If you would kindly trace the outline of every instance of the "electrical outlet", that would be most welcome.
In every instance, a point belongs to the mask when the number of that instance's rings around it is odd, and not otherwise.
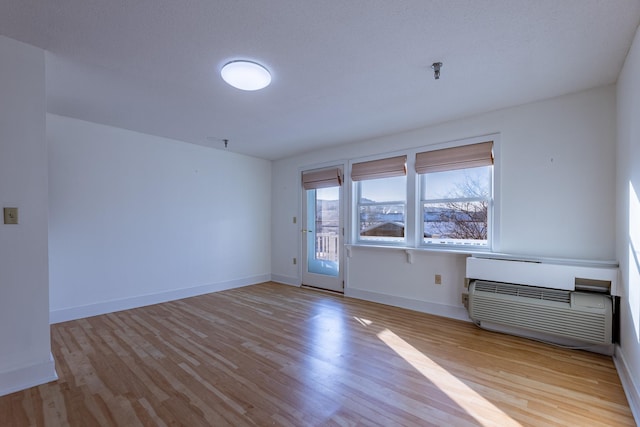
[[[293,224],[296,224],[297,222],[297,217],[294,216],[293,219]]]
[[[16,207],[6,207],[3,209],[4,217],[4,224],[18,224],[18,208]]]
[[[461,296],[461,301],[464,307],[468,310],[469,300],[469,295],[466,293],[462,293]]]
[[[297,258],[294,257],[293,260],[293,264],[296,265],[297,263]]]
[[[436,274],[435,277],[435,284],[437,285],[441,285],[442,283],[442,278],[440,274]]]

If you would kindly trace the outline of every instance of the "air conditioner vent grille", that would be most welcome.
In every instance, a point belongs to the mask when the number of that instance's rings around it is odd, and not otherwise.
[[[605,330],[605,316],[587,313],[573,312],[569,316],[566,310],[554,307],[534,306],[529,304],[510,301],[489,300],[482,298],[476,298],[475,304],[474,317],[499,323],[581,340],[600,343],[607,341]]]
[[[570,291],[533,287],[531,286],[515,285],[503,283],[482,281],[476,281],[476,290],[479,291],[504,295],[509,295],[518,297],[566,303],[570,303]]]
[[[601,344],[611,343],[612,333],[612,303],[610,297],[601,294],[574,292],[551,289],[544,289],[528,286],[476,280],[471,283],[469,289],[469,314],[472,320],[482,323],[487,322],[565,337],[587,342]]]

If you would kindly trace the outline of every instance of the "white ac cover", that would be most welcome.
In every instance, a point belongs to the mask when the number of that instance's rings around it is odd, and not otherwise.
[[[607,286],[609,295],[617,295],[617,282],[618,272],[617,263],[612,261],[606,262],[550,259],[530,260],[519,260],[515,258],[485,258],[474,256],[466,259],[466,278],[473,279],[518,284],[555,289],[576,290],[576,284],[585,281]]]
[[[612,340],[612,300],[609,295],[594,293],[563,290],[479,280],[475,280],[469,284],[469,314],[471,319],[482,326],[483,322],[518,328],[594,344],[610,344]]]

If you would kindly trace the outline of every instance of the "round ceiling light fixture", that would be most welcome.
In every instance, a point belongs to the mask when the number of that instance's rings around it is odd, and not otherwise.
[[[244,60],[235,60],[224,65],[221,70],[221,75],[224,81],[230,85],[236,88],[247,91],[253,91],[262,89],[269,85],[271,81],[271,75],[265,67],[255,62]]]

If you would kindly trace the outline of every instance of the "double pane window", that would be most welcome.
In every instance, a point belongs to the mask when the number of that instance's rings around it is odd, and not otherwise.
[[[489,247],[492,200],[492,170],[493,166],[492,143],[488,142],[417,154],[416,169],[420,178],[420,199],[423,245],[459,245]]]
[[[384,243],[405,243],[406,230],[406,156],[391,158],[353,164],[352,170],[352,179],[356,184],[357,201],[356,206],[358,241]]]
[[[391,244],[404,245],[410,243],[425,247],[472,247],[476,249],[491,248],[493,208],[493,141],[475,143],[415,153],[415,176],[412,172],[408,177],[416,177],[416,186],[408,186],[406,165],[407,155],[365,162],[353,163],[351,170],[351,178],[354,184],[354,200],[353,225],[355,242],[371,244]],[[415,188],[416,194],[410,195],[415,202],[415,212],[407,212],[407,192]]]

